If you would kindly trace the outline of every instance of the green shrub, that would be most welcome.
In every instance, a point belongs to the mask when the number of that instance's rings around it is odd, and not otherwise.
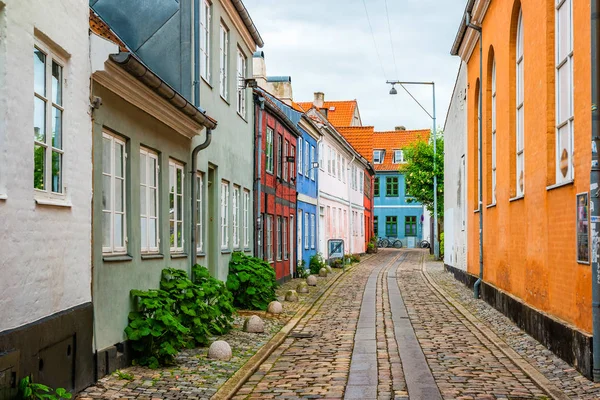
[[[266,310],[269,303],[276,299],[275,291],[277,287],[275,271],[270,264],[265,261],[255,257],[246,256],[243,252],[234,252],[229,263],[229,274],[227,280],[226,287],[232,292],[234,299],[234,305],[243,309],[262,310]]]
[[[17,398],[24,400],[50,400],[71,399],[72,395],[63,388],[58,388],[54,390],[47,386],[39,383],[34,383],[31,376],[27,376],[19,381]]]
[[[338,258],[330,260],[330,266],[333,268],[343,268],[344,263],[344,259]]]
[[[439,250],[440,256],[442,259],[444,255],[444,233],[443,231],[440,235],[440,246]]]
[[[310,258],[309,266],[311,274],[316,275],[318,275],[321,268],[325,266],[325,261],[321,253],[317,253]]]
[[[125,331],[132,344],[137,363],[153,368],[172,363],[176,355],[181,348],[207,344],[211,335],[215,334],[219,335],[228,332],[231,328],[234,310],[232,303],[232,296],[223,283],[211,277],[206,268],[197,265],[193,267],[194,283],[189,279],[185,271],[177,269],[163,269],[159,290],[140,291],[132,289],[131,293],[136,304],[135,310],[129,314],[130,322]]]
[[[351,261],[352,263],[356,263],[360,262],[361,258],[359,254],[355,254],[351,255]]]

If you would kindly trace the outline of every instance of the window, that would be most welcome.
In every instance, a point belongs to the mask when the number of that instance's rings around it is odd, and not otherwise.
[[[319,168],[324,171],[324,158],[325,154],[324,153],[324,145],[321,141],[321,143],[319,143],[318,151],[319,161]]]
[[[406,216],[405,219],[405,236],[409,237],[410,236],[417,236],[417,231],[416,216]]]
[[[334,208],[332,210],[332,228],[330,231],[332,235],[332,237],[336,237],[337,235],[337,220],[336,218],[337,210],[338,209]]]
[[[249,228],[250,226],[250,193],[248,190],[244,190],[244,195],[243,193],[244,198],[243,202],[244,212],[243,218],[244,240],[244,248],[249,248],[250,240]]]
[[[387,216],[386,219],[386,236],[391,237],[397,237],[397,217],[395,216]]]
[[[395,164],[404,163],[404,155],[402,150],[394,150],[394,154],[393,163]]]
[[[233,247],[236,249],[240,247],[240,239],[239,220],[240,198],[240,189],[237,185],[233,187],[232,206],[232,217],[233,239]]]
[[[40,44],[36,44],[33,57],[34,83],[34,189],[55,193],[63,193],[63,179],[62,175],[63,165],[63,115],[64,111],[63,104],[63,68],[64,62],[58,60],[54,54]]]
[[[298,173],[302,175],[303,173],[303,140],[304,139],[300,138],[298,140]]]
[[[346,171],[347,173],[346,165],[347,161],[345,157],[342,157],[342,180],[345,184],[346,180]]]
[[[228,58],[229,36],[229,32],[227,28],[221,23],[220,28],[220,81],[220,94],[223,98],[227,100],[228,96]]]
[[[313,168],[313,164],[316,160],[315,153],[315,147],[311,145],[310,150],[310,177],[314,182],[315,178],[315,169]]]
[[[228,233],[229,219],[229,183],[226,181],[221,181],[221,218],[220,217],[221,225],[221,249],[227,249],[229,245],[229,237]]]
[[[360,235],[363,236],[365,235],[364,230],[364,214],[362,213],[360,213],[360,219],[361,231]]]
[[[338,180],[341,180],[341,154],[338,153],[337,156],[337,176]]]
[[[364,173],[365,172],[361,171],[359,173],[359,182],[358,180],[359,192],[362,193],[363,193],[364,179]]]
[[[267,261],[273,261],[273,240],[272,233],[273,219],[272,215],[266,215],[265,224],[265,233],[266,237],[265,239],[266,247],[266,251]]]
[[[574,119],[573,104],[573,38],[572,27],[573,23],[572,10],[572,0],[556,0],[556,107],[556,183],[568,182],[573,179],[573,152],[574,130],[573,123]]]
[[[282,167],[283,163],[282,159],[283,147],[283,140],[282,135],[278,135],[277,150],[277,169],[276,173],[278,178],[282,178]]]
[[[290,179],[295,181],[296,176],[295,163],[296,162],[293,162],[289,164],[290,168]],[[291,146],[291,155],[295,160],[296,151],[294,146],[292,144]]]
[[[374,216],[374,230],[375,236],[378,236],[378,216]]]
[[[283,221],[282,235],[283,241],[283,257],[286,261],[289,257],[288,245],[287,241],[288,229],[288,218],[284,216]]]
[[[329,145],[328,148],[328,158],[327,163],[328,169],[328,173],[331,174],[332,168],[332,149]]]
[[[520,11],[518,20],[517,33],[516,58],[516,131],[516,195],[521,197],[524,193],[524,83],[523,79],[524,73],[523,38],[522,11]]]
[[[204,190],[203,183],[203,176],[199,171],[196,175],[196,191],[197,189],[196,198],[196,247],[197,252],[203,252],[203,194]]]
[[[384,159],[384,151],[382,150],[374,150],[373,157],[373,163],[376,164],[382,164]]]
[[[210,47],[211,33],[211,5],[208,1],[204,0],[200,6],[200,71],[201,75],[206,81],[210,83],[211,77],[210,69],[211,63],[210,55],[211,53]]]
[[[273,130],[269,127],[267,127],[265,156],[266,159],[265,164],[266,172],[273,174]]]
[[[303,235],[302,231],[303,225],[303,214],[302,210],[298,210],[297,230],[297,235],[298,245],[300,249],[302,246],[302,241]],[[301,255],[297,256],[301,259]]]
[[[276,251],[277,259],[278,261],[282,260],[282,217],[278,215],[277,219],[276,234]]]
[[[141,252],[159,252],[158,204],[158,174],[159,170],[158,165],[158,154],[146,149],[140,148],[140,208],[141,230]]]
[[[304,158],[305,156],[304,163],[304,174],[308,179],[309,175],[310,162],[309,158],[310,156],[309,143],[308,141],[304,141]]]
[[[335,177],[337,176],[336,167],[337,157],[337,153],[335,149],[332,149],[332,176]]]
[[[173,160],[169,160],[169,176],[170,210],[170,250],[173,252],[182,252],[184,244],[183,207],[183,182],[184,178],[183,165]]]
[[[379,177],[375,177],[374,182],[374,197],[379,197],[380,195],[380,181]]]
[[[304,224],[304,247],[305,249],[309,249],[309,214],[307,213],[305,213]]]
[[[315,249],[315,243],[316,229],[315,218],[315,214],[311,214],[310,216],[311,222],[310,220],[311,228],[311,236],[310,241],[311,239],[310,245],[311,249]]]
[[[245,55],[238,48],[237,57],[237,73],[238,77],[237,88],[237,111],[242,117],[246,118],[246,88],[245,81],[247,73],[247,59]]]
[[[283,180],[286,181],[288,180],[288,160],[287,162],[289,151],[289,141],[285,140],[284,150],[283,159]]]
[[[491,200],[494,205],[496,202],[496,117],[497,119],[496,110],[496,65],[494,60],[492,67],[492,72],[491,99],[491,113],[492,117],[491,126],[491,173]]]
[[[399,196],[398,177],[387,177],[386,180],[386,197],[397,197]]]
[[[103,132],[103,149],[102,160],[103,182],[102,197],[103,219],[103,253],[126,253],[126,182],[125,178],[126,162],[125,142],[115,136]]]

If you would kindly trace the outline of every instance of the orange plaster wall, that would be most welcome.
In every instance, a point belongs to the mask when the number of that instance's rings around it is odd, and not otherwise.
[[[547,190],[555,181],[554,141],[555,107],[555,21],[554,0],[522,0],[524,34],[525,134],[525,196],[521,200],[509,201],[515,194],[511,155],[515,153],[514,142],[515,122],[514,79],[515,61],[510,52],[513,27],[513,1],[492,1],[483,22],[483,150],[484,280],[519,298],[532,307],[554,316],[591,334],[591,266],[576,263],[576,194],[589,190],[591,127],[590,1],[573,0],[574,52],[574,146],[575,180],[573,184]],[[491,179],[487,170],[491,164],[487,147],[490,112],[488,90],[488,56],[492,45],[496,62],[497,98],[497,203],[489,209]],[[468,183],[476,182],[476,163],[477,135],[476,83],[479,76],[479,49],[477,44],[468,62],[468,152]],[[476,209],[476,186],[468,185],[468,272],[479,274],[479,214],[472,211]]]

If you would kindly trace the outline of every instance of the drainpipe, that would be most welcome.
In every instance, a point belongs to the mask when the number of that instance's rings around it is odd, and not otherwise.
[[[592,0],[591,5],[591,66],[592,74],[591,78],[592,118],[592,134],[591,153],[592,157],[590,179],[590,192],[591,203],[589,208],[591,217],[590,225],[591,229],[592,259],[592,292],[593,352],[593,378],[594,382],[600,382],[600,289],[599,241],[598,235],[600,228],[599,224],[600,210],[600,169],[598,151],[600,147],[600,117],[598,109],[600,83],[599,68],[599,54],[598,49],[600,30],[600,0]]]
[[[254,190],[257,195],[255,203],[254,212],[255,222],[257,226],[255,230],[255,249],[254,254],[259,258],[263,259],[262,248],[262,224],[261,215],[262,193],[261,187],[262,171],[262,140],[264,116],[265,99],[263,96],[257,95],[254,99],[255,103],[259,106],[258,119],[257,145],[256,146],[258,151],[254,150],[255,157],[256,157],[254,165],[255,173],[255,185]]]
[[[196,206],[197,206],[196,199],[196,192],[197,188],[195,186],[196,182],[195,178],[197,169],[197,157],[200,151],[205,149],[210,145],[212,138],[212,130],[207,128],[205,141],[201,144],[195,147],[192,152],[191,169],[190,173],[191,177],[191,218],[191,232],[190,241],[191,245],[190,252],[191,268],[196,264],[196,256],[197,252],[196,245],[196,217],[197,213]]]
[[[349,228],[350,226],[349,236],[350,240],[349,241],[349,254],[352,254],[353,242],[353,238],[352,234],[353,230],[352,206],[351,199],[351,186],[352,185],[348,184],[348,196],[349,213],[348,217],[349,219]],[[351,167],[356,158],[356,155],[353,155],[353,157],[350,163]],[[349,183],[349,179],[346,179],[346,182]],[[347,168],[348,171],[351,168]]]
[[[193,59],[194,71],[193,70],[194,81],[192,87],[193,94],[194,98],[194,105],[199,108],[200,102],[200,51],[193,51],[194,61]],[[200,13],[200,0],[193,0],[193,23],[192,32],[194,47],[199,48],[200,44],[200,37],[199,33],[200,29],[199,17]]]
[[[483,82],[482,77],[483,65],[482,42],[482,30],[481,26],[474,25],[471,21],[471,17],[470,13],[466,13],[466,27],[473,29],[479,33],[479,79],[480,83],[479,87],[478,114],[478,174],[479,172],[478,183],[479,187],[478,192],[479,228],[479,277],[474,286],[474,298],[480,298],[481,286],[483,279],[483,273],[484,269],[483,260],[483,253],[484,249],[483,244],[483,223],[482,194],[483,190],[482,183],[482,107],[483,98],[482,93]]]

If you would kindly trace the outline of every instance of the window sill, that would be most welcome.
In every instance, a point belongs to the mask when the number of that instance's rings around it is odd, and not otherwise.
[[[56,199],[44,198],[36,197],[35,200],[36,204],[46,206],[60,207],[71,208],[72,204],[68,201],[63,199]]]
[[[232,252],[232,250],[230,249],[221,249],[221,254],[231,254]]]
[[[206,253],[205,253],[201,251],[202,252],[197,252],[196,255],[198,257],[205,257],[206,255]]]
[[[239,111],[237,113],[240,118],[245,122],[248,123],[247,117],[243,116]]]
[[[487,205],[486,209],[487,208],[488,209],[496,207],[497,204],[495,203],[494,203]]]
[[[163,259],[164,257],[164,255],[163,254],[155,253],[145,253],[141,255],[141,259],[144,260],[159,259]]]
[[[517,196],[509,199],[509,202],[512,202],[522,200],[524,199],[524,195],[519,195],[521,196]]]
[[[560,188],[565,186],[569,186],[574,184],[574,180],[570,180],[568,181],[551,185],[546,187],[546,190],[549,191]]]
[[[8,195],[6,194],[0,194],[0,200],[6,200],[8,199]]]
[[[119,255],[107,255],[103,256],[103,261],[106,262],[128,262],[133,260],[133,259],[130,255],[126,254],[123,254]]]
[[[221,95],[220,94],[220,98],[229,106],[230,106],[230,104],[228,100],[224,97]]]
[[[205,78],[206,77],[201,76],[201,80],[212,90],[213,88],[212,84]]]
[[[245,247],[244,252],[250,252],[253,251],[249,248],[246,248]]]
[[[478,209],[476,209],[472,212],[475,214],[479,213],[481,211]]]
[[[185,253],[174,253],[170,255],[171,260],[172,259],[177,259],[186,258],[189,256]]]
[[[233,252],[241,252],[243,251],[242,248],[238,247],[237,247],[233,249]]]

